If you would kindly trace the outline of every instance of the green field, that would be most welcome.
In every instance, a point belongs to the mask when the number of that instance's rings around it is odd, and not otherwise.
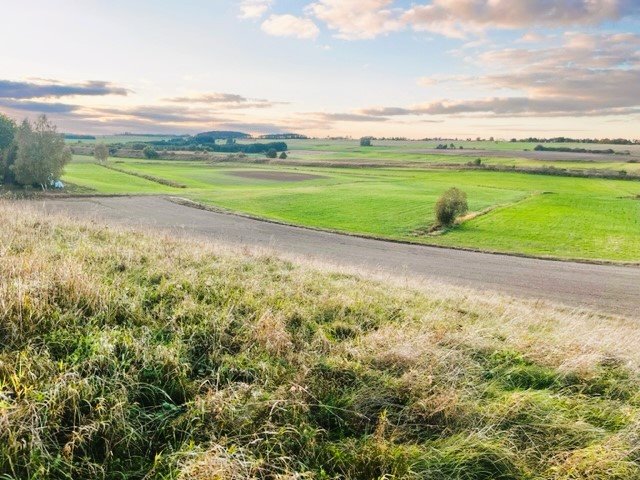
[[[494,142],[484,141],[476,142],[450,140],[434,141],[374,141],[372,147],[360,147],[358,140],[334,140],[310,139],[308,140],[286,140],[289,150],[289,160],[293,163],[314,163],[322,166],[328,163],[345,164],[387,164],[402,166],[419,166],[464,165],[480,157],[484,165],[496,167],[541,168],[550,166],[574,170],[603,170],[617,175],[622,170],[631,174],[640,174],[640,145],[574,144],[570,143],[544,144],[548,147],[583,148],[603,150],[610,149],[622,153],[628,152],[632,155],[611,155],[604,158],[585,153],[577,160],[538,160],[526,157],[527,150],[530,154],[537,144],[530,143],[498,141]],[[158,137],[125,135],[98,137],[101,142],[121,144],[167,140],[173,137]],[[443,154],[432,150],[440,143],[448,144],[453,143],[457,147],[463,146],[463,150],[449,151]],[[257,140],[239,140],[238,143],[253,143]],[[92,144],[94,140],[86,140],[79,143]],[[69,141],[72,146],[79,141]]]
[[[105,194],[168,194],[235,211],[294,224],[391,239],[500,252],[564,258],[640,262],[640,182],[535,175],[514,173],[462,170],[435,170],[376,168],[339,168],[263,166],[258,165],[132,160],[118,160],[117,167],[135,173],[168,179],[188,186],[182,189],[169,187],[135,176],[109,170],[93,163],[85,157],[78,157],[67,169],[64,181]],[[455,186],[467,192],[471,212],[485,212],[443,235],[431,236],[422,233],[435,222],[433,210],[437,198],[446,190]],[[265,171],[304,173],[321,177],[292,182],[238,177],[233,173]]]

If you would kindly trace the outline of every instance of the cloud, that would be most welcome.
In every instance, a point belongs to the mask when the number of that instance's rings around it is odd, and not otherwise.
[[[272,15],[262,23],[262,30],[269,35],[287,37],[289,36],[301,39],[315,39],[319,35],[320,30],[312,20],[287,14],[283,15]]]
[[[154,124],[158,123],[165,124],[204,123],[217,119],[212,113],[206,110],[192,108],[180,106],[148,106],[142,105],[140,106],[121,108],[115,108],[99,107],[85,110],[83,114],[89,117],[104,119],[111,121],[116,121],[120,119],[135,120],[139,122]]]
[[[463,115],[553,117],[606,116],[636,114],[640,108],[640,35],[627,33],[601,34],[568,33],[558,39],[561,43],[551,48],[528,49],[524,48],[509,48],[487,51],[466,59],[481,68],[489,66],[493,72],[471,76],[459,75],[436,75],[420,79],[418,83],[427,87],[443,83],[458,87],[461,92],[471,87],[510,92],[504,96],[496,95],[478,99],[441,100],[405,107],[387,106],[364,109],[358,113],[383,117],[419,115]]]
[[[203,94],[191,96],[175,97],[166,99],[167,101],[175,103],[204,103],[208,104],[227,103],[243,103],[248,102],[247,98],[237,94],[221,93],[206,93],[208,94]]]
[[[634,15],[640,14],[640,2],[635,0],[438,0],[417,3],[408,8],[402,8],[397,0],[318,0],[307,6],[306,11],[335,31],[338,38],[351,40],[368,39],[409,28],[418,31],[427,31],[450,37],[463,38],[471,34],[479,34],[490,29],[519,29],[540,27],[561,28],[576,26],[592,26]]]
[[[271,6],[271,0],[243,0],[240,5],[240,18],[245,19],[253,19],[260,18],[268,11]]]
[[[407,108],[386,107],[377,109],[373,108],[362,110],[362,114],[383,116],[400,115],[446,115],[477,114],[504,117],[571,117],[594,116],[627,115],[640,112],[640,106],[625,106],[611,107],[604,105],[595,105],[588,99],[548,98],[550,99],[525,97],[493,97],[476,100],[446,100],[423,104]]]
[[[495,69],[502,69],[513,70],[517,68],[536,69],[546,68],[553,69],[571,66],[584,69],[625,68],[640,65],[640,35],[628,33],[608,34],[567,33],[562,38],[562,43],[549,48],[532,49],[516,48],[509,48],[498,50],[489,50],[478,55],[475,64],[480,65],[488,65]]]
[[[481,31],[489,28],[498,29],[511,29],[528,28],[536,26],[553,27],[561,27],[583,25],[596,25],[609,21],[614,21],[640,12],[640,6],[636,0],[542,0],[533,2],[529,0],[435,0],[430,4],[413,6],[403,14],[402,19],[417,30],[425,30],[453,37],[464,37],[468,31]]]
[[[320,20],[326,23],[330,29],[337,31],[337,37],[350,40],[357,39],[368,39],[405,28],[403,22],[399,19],[397,11],[388,8],[393,4],[393,0],[321,0],[309,5],[306,10]]]
[[[567,66],[555,68],[531,68],[520,71],[459,79],[464,82],[523,92],[521,96],[492,97],[472,100],[443,100],[406,107],[377,107],[360,110],[361,114],[382,117],[416,115],[445,115],[480,114],[517,117],[522,116],[538,117],[573,116],[603,116],[631,114],[640,111],[640,68],[608,69],[593,69]]]
[[[99,81],[91,81],[80,84],[66,84],[54,81],[40,82],[25,82],[5,80],[0,80],[0,98],[24,99],[43,98],[58,98],[66,96],[98,96],[115,95],[126,96],[129,92],[127,89],[115,86],[109,82]]]
[[[48,113],[46,114],[56,113],[60,114],[73,112],[77,110],[78,106],[63,103],[41,102],[25,100],[20,100],[0,98],[0,107],[4,107],[10,110],[43,113]]]
[[[320,121],[331,122],[383,122],[388,120],[380,116],[375,116],[359,113],[317,113],[313,115]]]
[[[226,93],[206,93],[189,96],[173,97],[164,100],[173,103],[211,105],[216,106],[222,109],[240,109],[263,108],[271,108],[276,105],[286,104],[286,102],[274,102],[264,99],[250,99],[241,95]]]

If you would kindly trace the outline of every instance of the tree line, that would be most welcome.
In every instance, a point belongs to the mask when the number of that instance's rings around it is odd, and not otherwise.
[[[66,146],[63,136],[57,132],[56,126],[50,122],[45,115],[39,116],[33,124],[29,119],[23,120],[21,124],[17,125],[14,120],[0,113],[0,179],[4,185],[33,186],[45,190],[54,184],[60,177],[66,164],[70,162],[72,158],[71,150]]]
[[[619,138],[609,139],[611,138],[595,139],[586,138],[584,139],[579,139],[564,137],[544,138],[528,137],[530,138],[518,139],[511,139],[512,143],[518,142],[531,143],[576,143],[593,144],[616,145],[632,145],[640,143],[640,140],[634,140]]]

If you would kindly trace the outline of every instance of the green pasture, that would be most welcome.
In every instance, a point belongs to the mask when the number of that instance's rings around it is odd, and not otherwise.
[[[578,259],[640,262],[640,199],[640,181],[590,179],[479,171],[361,168],[290,167],[225,164],[215,166],[200,162],[118,160],[118,167],[135,173],[164,178],[187,185],[185,189],[174,188],[98,166],[85,157],[79,157],[67,168],[66,181],[100,193],[117,194],[165,194],[183,197],[222,208],[294,224],[385,238],[493,251]],[[419,233],[434,223],[433,205],[444,191],[455,186],[467,193],[471,212],[486,212],[441,236],[429,236]],[[243,178],[232,175],[238,170],[294,172],[318,175],[322,178],[291,182]]]

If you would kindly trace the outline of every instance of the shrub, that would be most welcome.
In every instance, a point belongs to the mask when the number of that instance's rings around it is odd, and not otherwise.
[[[152,147],[151,146],[147,146],[143,149],[143,153],[146,159],[156,159],[159,157],[159,153]]]
[[[282,152],[279,157],[280,159],[284,160],[288,158],[288,154],[287,156],[286,152]]]
[[[369,137],[364,137],[360,139],[360,146],[363,147],[371,147],[372,145],[371,138]]]
[[[268,150],[266,154],[267,158],[273,159],[277,158],[278,155],[276,150],[273,148],[272,148]]]
[[[468,212],[467,194],[454,187],[445,192],[438,200],[435,207],[436,218],[441,226],[452,226],[458,216]]]

